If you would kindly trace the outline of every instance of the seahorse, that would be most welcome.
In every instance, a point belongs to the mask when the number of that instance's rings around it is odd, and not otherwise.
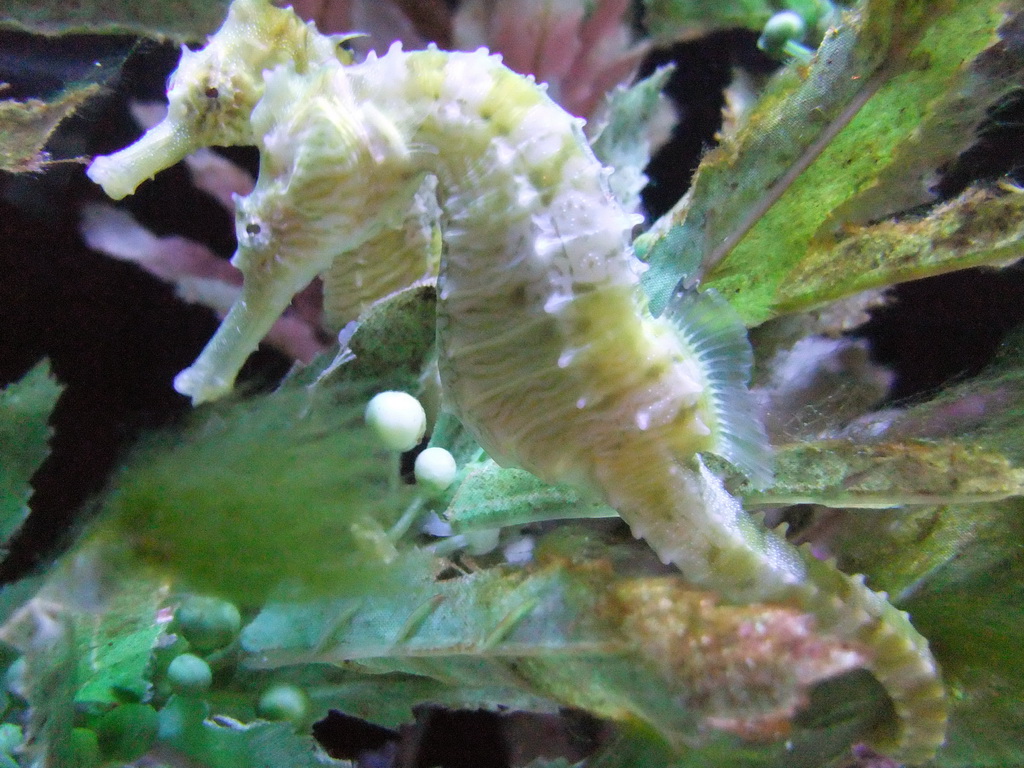
[[[441,381],[447,403],[497,462],[527,469],[548,482],[567,483],[607,501],[666,562],[675,563],[692,583],[715,591],[727,600],[785,602],[813,615],[819,629],[859,643],[871,656],[868,668],[886,689],[899,719],[895,735],[878,735],[877,748],[910,762],[927,761],[943,741],[948,706],[936,662],[909,618],[864,584],[755,523],[700,461],[700,453],[718,453],[763,484],[770,476],[766,441],[744,388],[752,358],[744,330],[721,300],[680,292],[660,318],[651,316],[638,283],[642,267],[629,246],[635,222],[607,191],[607,170],[594,158],[577,121],[552,102],[539,85],[508,70],[489,53],[403,52],[398,48],[354,66],[327,59],[305,72],[286,62],[266,71],[263,96],[251,113],[251,132],[261,153],[260,177],[252,194],[238,201],[236,262],[245,274],[245,292],[195,364],[176,378],[177,388],[198,402],[223,395],[264,330],[302,285],[401,220],[426,178],[434,177],[444,245],[440,266],[437,332]]]
[[[313,23],[305,23],[290,9],[276,8],[266,0],[233,0],[224,23],[202,49],[194,51],[183,45],[179,63],[168,83],[168,114],[133,144],[109,156],[96,157],[86,172],[114,200],[132,194],[142,182],[183,159],[188,154],[203,147],[253,145],[261,138],[253,134],[252,112],[264,94],[264,71],[288,61],[298,73],[307,73],[328,62],[351,63],[351,56],[343,46],[349,35],[321,35]],[[339,330],[372,304],[401,289],[436,276],[439,257],[429,194],[412,207],[407,216],[360,248],[357,265],[349,260],[342,268],[324,271],[324,323],[328,330]]]

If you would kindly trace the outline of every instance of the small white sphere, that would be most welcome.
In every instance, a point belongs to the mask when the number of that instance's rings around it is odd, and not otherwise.
[[[420,453],[417,457],[414,464],[414,473],[417,483],[425,485],[430,489],[439,492],[449,487],[454,480],[457,473],[457,464],[451,453],[442,447],[429,447]]]
[[[408,393],[397,391],[385,391],[374,396],[368,404],[365,413],[365,421],[385,446],[392,450],[402,452],[412,449],[422,440],[426,430],[426,414],[419,401]]]

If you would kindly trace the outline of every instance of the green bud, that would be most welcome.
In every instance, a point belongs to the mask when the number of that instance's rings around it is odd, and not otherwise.
[[[203,659],[191,653],[185,653],[176,657],[169,665],[167,671],[167,679],[172,689],[177,693],[187,695],[193,695],[200,694],[209,689],[212,683],[212,672],[208,663]]]
[[[179,630],[194,648],[203,652],[207,652],[227,645],[237,637],[241,628],[241,618],[238,608],[232,603],[219,598],[198,596],[194,596],[186,599],[176,613],[175,617]]]
[[[257,706],[257,712],[260,717],[273,721],[288,721],[294,723],[300,722],[306,717],[309,707],[308,698],[302,689],[294,685],[281,683],[270,687],[260,696]]]
[[[777,56],[781,54],[787,42],[800,42],[806,33],[806,24],[803,18],[796,12],[788,10],[774,14],[766,23],[762,33],[757,43],[758,47],[770,55]]]

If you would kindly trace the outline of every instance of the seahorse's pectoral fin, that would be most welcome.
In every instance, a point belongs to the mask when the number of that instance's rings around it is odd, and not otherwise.
[[[175,377],[174,386],[177,391],[192,398],[194,405],[224,396],[232,389],[236,376],[247,358],[254,351],[273,324],[288,306],[294,295],[309,283],[325,265],[313,263],[297,264],[271,259],[245,271],[242,293],[196,361]]]
[[[749,477],[753,488],[768,486],[772,478],[771,448],[754,400],[747,387],[753,363],[753,356],[745,327],[737,314],[725,300],[712,291],[701,292],[681,290],[674,294],[662,317],[673,325],[687,350],[697,362],[703,377],[706,402],[702,412],[710,416],[714,445],[711,451],[733,464]]]

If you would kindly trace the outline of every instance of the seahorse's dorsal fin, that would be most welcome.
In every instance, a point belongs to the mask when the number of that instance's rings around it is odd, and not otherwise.
[[[738,315],[722,297],[711,291],[676,290],[662,317],[674,326],[688,353],[697,361],[705,379],[706,402],[705,411],[713,423],[709,424],[715,439],[713,452],[727,460],[747,475],[754,487],[765,487],[772,479],[771,448],[753,398],[747,387],[753,363],[753,356],[745,328]]]

